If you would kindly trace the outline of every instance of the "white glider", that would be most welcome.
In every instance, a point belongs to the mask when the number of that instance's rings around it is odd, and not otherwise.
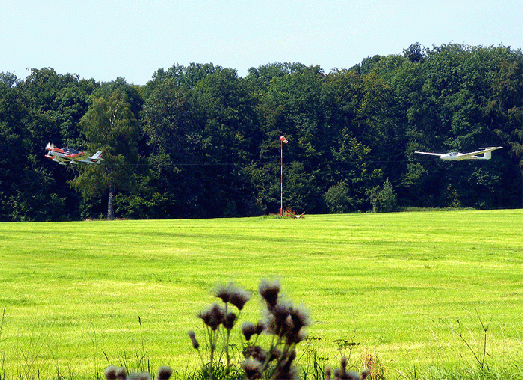
[[[443,154],[427,152],[415,151],[414,153],[420,154],[437,156],[443,160],[487,160],[491,159],[491,152],[498,149],[503,147],[490,147],[484,149],[468,153],[451,152]]]

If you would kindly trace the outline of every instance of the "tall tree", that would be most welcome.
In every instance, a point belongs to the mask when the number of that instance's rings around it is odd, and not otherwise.
[[[80,174],[71,182],[82,194],[87,199],[107,194],[108,198],[107,215],[108,219],[114,219],[115,215],[113,203],[114,194],[118,190],[132,190],[137,182],[137,168],[139,163],[138,148],[138,142],[140,131],[138,121],[131,110],[131,106],[127,99],[126,93],[116,90],[108,97],[103,95],[94,98],[87,112],[80,122],[80,127],[85,135],[90,151],[103,151],[103,161],[99,164],[84,165],[80,169]]]

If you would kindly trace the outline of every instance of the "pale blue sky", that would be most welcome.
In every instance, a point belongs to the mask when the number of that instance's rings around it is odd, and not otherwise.
[[[166,69],[175,64],[187,65],[191,62],[214,64],[239,70],[239,76],[246,76],[248,68],[275,62],[300,62],[307,65],[320,65],[327,73],[333,68],[349,68],[370,56],[399,54],[412,43],[418,42],[427,47],[451,42],[486,46],[502,44],[517,49],[523,49],[523,0],[452,0],[418,1],[410,0],[179,0],[0,0],[0,72],[11,72],[23,79],[29,74],[28,68],[53,67],[59,74],[72,73],[99,81],[110,81],[122,76],[130,83],[144,85],[158,68]]]

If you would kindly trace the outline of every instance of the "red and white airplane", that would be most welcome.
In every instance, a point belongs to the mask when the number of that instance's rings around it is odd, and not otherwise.
[[[491,160],[491,152],[498,149],[503,147],[490,147],[484,149],[468,153],[452,152],[444,154],[425,152],[417,151],[413,152],[419,154],[439,156],[440,159],[445,160]]]
[[[58,148],[49,142],[46,147],[47,153],[45,157],[54,161],[62,165],[82,163],[92,164],[95,163],[100,163],[101,159],[102,151],[99,151],[92,156],[88,156],[90,155],[84,151],[80,151],[68,148]]]

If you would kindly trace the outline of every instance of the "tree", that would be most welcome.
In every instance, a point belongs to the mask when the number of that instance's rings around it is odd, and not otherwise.
[[[88,148],[93,152],[99,150],[103,151],[103,161],[99,164],[83,165],[80,170],[80,174],[70,183],[80,191],[85,198],[92,198],[104,194],[108,195],[107,219],[114,219],[113,197],[117,190],[132,190],[137,182],[137,168],[139,161],[138,150],[139,124],[132,111],[125,92],[115,90],[109,97],[101,96],[94,98],[87,112],[80,122],[80,127],[84,133],[88,143]]]
[[[346,185],[343,181],[329,188],[327,192],[323,195],[328,208],[331,213],[343,213],[351,211],[353,209],[352,202],[349,196],[349,192]]]
[[[50,162],[43,157],[45,145],[49,141],[59,144],[66,143],[74,146],[80,135],[77,126],[79,120],[87,108],[86,98],[95,86],[93,81],[79,81],[75,75],[59,75],[53,69],[33,69],[29,77],[24,81],[19,81],[12,75],[2,74],[0,81],[0,141],[4,152],[17,151],[15,160],[12,155],[6,155],[0,171],[1,193],[5,195],[2,200],[7,214],[1,219],[14,220],[30,220],[41,221],[74,219],[78,217],[79,195],[62,185],[72,178],[72,172]]]
[[[388,178],[384,183],[382,188],[379,187],[371,189],[368,192],[370,201],[372,205],[373,212],[392,212],[397,210],[397,199],[396,194]]]

